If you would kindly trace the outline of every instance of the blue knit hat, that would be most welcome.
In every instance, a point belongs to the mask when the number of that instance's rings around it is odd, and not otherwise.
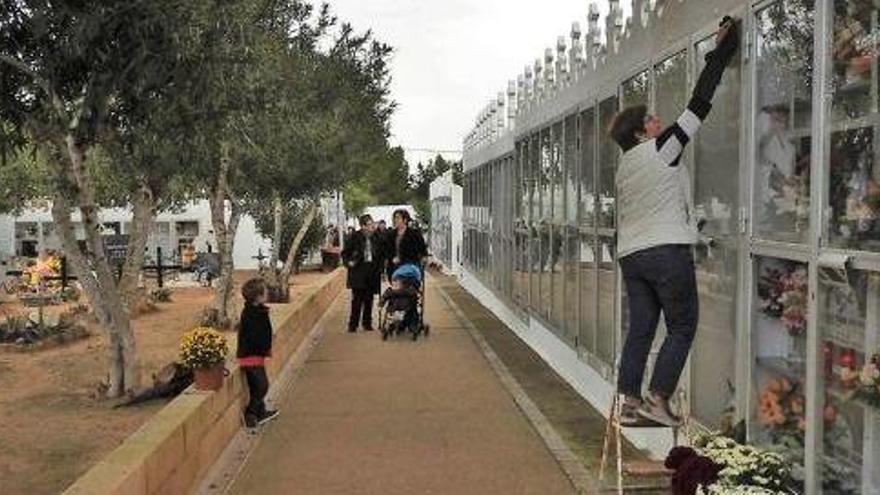
[[[411,263],[406,263],[397,268],[392,274],[392,280],[400,279],[405,280],[405,279],[412,280],[419,283],[421,282],[421,270],[415,265]]]

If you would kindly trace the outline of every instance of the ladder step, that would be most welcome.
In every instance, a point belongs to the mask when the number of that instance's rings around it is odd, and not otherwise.
[[[637,422],[625,425],[621,423],[621,428],[627,429],[628,428],[665,428],[675,429],[681,426],[670,426],[664,425],[648,419],[640,417]]]
[[[671,476],[673,472],[665,467],[663,463],[658,461],[629,461],[624,464],[624,472],[629,475],[639,477],[662,476]]]
[[[623,484],[624,493],[630,494],[631,493],[643,493],[663,495],[667,495],[670,491],[670,486],[667,484],[638,485],[632,484]],[[618,494],[617,486],[607,486],[599,489],[598,493],[603,494]]]

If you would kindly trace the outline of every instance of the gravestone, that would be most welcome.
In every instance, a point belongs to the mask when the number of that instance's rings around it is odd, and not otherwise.
[[[110,264],[117,267],[121,267],[126,262],[129,240],[129,235],[110,235],[104,237],[104,244],[105,254]]]

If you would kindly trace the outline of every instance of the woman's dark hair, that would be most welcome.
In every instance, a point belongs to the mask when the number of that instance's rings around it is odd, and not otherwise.
[[[636,105],[625,109],[617,114],[612,121],[608,131],[613,140],[625,151],[629,150],[637,145],[639,141],[637,135],[644,132],[645,126],[645,118],[647,115],[647,107],[644,105]]]
[[[260,278],[254,278],[247,281],[242,287],[242,295],[246,302],[252,303],[260,296],[266,292],[266,284],[264,280]]]
[[[394,211],[393,216],[397,216],[400,215],[403,220],[408,223],[411,219],[410,213],[405,209],[398,209]]]
[[[362,227],[366,225],[367,223],[372,221],[372,217],[368,214],[365,214],[359,217],[359,223]]]

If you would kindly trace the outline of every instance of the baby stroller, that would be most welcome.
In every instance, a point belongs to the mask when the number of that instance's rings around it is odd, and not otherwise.
[[[380,302],[380,326],[382,339],[386,340],[391,336],[409,332],[413,341],[417,340],[420,334],[429,335],[430,327],[424,321],[424,297],[425,293],[423,281],[424,275],[424,267],[411,264],[404,264],[392,273],[391,287],[383,293]]]

